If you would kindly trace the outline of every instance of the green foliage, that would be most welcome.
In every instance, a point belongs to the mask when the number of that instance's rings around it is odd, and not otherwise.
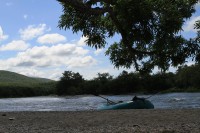
[[[27,85],[29,84],[13,83],[0,83],[0,97],[21,97],[38,96],[44,96],[48,95],[55,94],[56,88],[56,82],[50,82],[46,83],[31,84]]]
[[[85,91],[87,92],[91,92],[88,94],[92,94],[95,92],[101,94],[121,94],[140,93],[153,93],[161,91],[164,91],[173,87],[174,85],[174,74],[170,73],[160,73],[152,75],[142,75],[138,73],[129,73],[125,71],[121,72],[116,78],[112,78],[111,80],[107,80],[107,82],[101,82],[97,80],[94,80],[97,78],[95,78],[92,80],[88,81],[84,82],[87,83],[88,82],[87,87],[86,87],[82,89],[88,88],[86,89],[91,91]]]
[[[71,71],[65,71],[62,76],[58,82],[46,80],[42,80],[38,82],[33,82],[31,77],[30,83],[28,81],[28,77],[26,77],[26,83],[22,79],[20,82],[19,78],[25,76],[14,73],[15,77],[6,82],[6,81],[2,79],[9,79],[10,73],[11,72],[7,72],[8,76],[4,72],[4,77],[0,75],[0,97],[18,97],[39,96],[56,94],[61,95],[69,95],[92,94],[119,94],[142,93],[152,93],[163,92],[161,93],[170,92],[195,92],[200,91],[200,64],[196,64],[191,66],[184,66],[179,68],[176,73],[160,73],[149,75],[151,74],[145,74],[122,71],[117,77],[113,78],[113,76],[108,73],[98,73],[96,77],[90,80],[84,80],[82,76],[78,73],[75,73]]]
[[[113,82],[113,86],[114,84],[115,88],[117,88],[116,93],[118,94],[122,93],[123,94],[128,93],[132,93],[140,91],[138,90],[139,88],[140,81],[139,77],[140,78],[138,73],[129,73],[126,71],[122,71],[122,74],[121,72],[117,78],[116,76],[116,78]]]
[[[148,75],[142,76],[141,81],[141,82],[143,85],[141,86],[143,90],[145,90],[147,92],[152,93],[161,92],[169,89],[173,87],[174,87],[175,84],[174,79],[174,74],[172,73],[156,73],[158,74]]]
[[[200,48],[197,42],[192,40],[187,40],[182,36],[178,34],[182,29],[184,23],[195,11],[194,6],[199,0],[97,0],[58,0],[61,4],[63,8],[63,13],[60,18],[58,27],[65,29],[70,29],[74,32],[78,32],[80,31],[88,38],[86,41],[88,45],[97,48],[105,47],[107,38],[112,37],[116,34],[121,35],[121,40],[110,45],[106,53],[115,67],[124,67],[129,68],[133,65],[140,73],[149,73],[156,66],[165,71],[171,66],[177,66],[184,63],[188,57],[192,57],[196,62],[200,61]]]
[[[193,65],[189,67],[185,66],[183,67],[179,67],[179,68],[176,75],[176,83],[178,88],[196,88],[200,89],[200,65],[198,64],[194,65]]]
[[[108,81],[112,80],[112,76],[108,73],[98,73],[97,75],[99,76],[93,80],[99,81],[103,84],[107,83]]]
[[[158,73],[150,75],[150,74],[133,73],[133,72],[128,73],[127,71],[122,71],[118,76],[114,78],[108,73],[98,73],[96,77],[90,80],[86,80],[82,79],[82,76],[77,73],[74,73],[70,71],[65,72],[65,73],[61,79],[58,83],[63,85],[63,88],[56,88],[60,91],[59,95],[69,95],[92,94],[115,94],[117,95],[121,94],[140,93],[158,93],[158,92],[162,93],[169,92],[196,92],[200,91],[200,65],[196,64],[196,65],[182,67],[177,70],[177,73]],[[76,78],[72,75],[76,75],[77,74]],[[65,77],[71,77],[69,78],[63,78]],[[63,80],[63,79],[67,79],[68,80]],[[75,80],[78,79],[80,80]]]
[[[109,89],[110,85],[110,81],[112,81],[113,77],[108,73],[98,73],[97,76],[97,78],[94,78],[94,80],[98,85],[97,93],[98,92],[99,93],[103,93],[110,92],[110,87]]]
[[[195,44],[199,46],[200,40],[200,20],[197,20],[195,24],[195,29],[197,30],[197,34],[196,38],[190,40],[194,43],[197,43]],[[194,60],[197,60],[197,63],[200,63],[200,52],[197,52],[196,55],[196,57],[192,57],[196,59]]]
[[[57,84],[57,94],[62,95],[67,95],[74,94],[80,91],[81,90],[78,90],[80,85],[84,80],[80,74],[79,73],[75,73],[71,71],[65,71],[63,74],[63,75],[60,80]]]

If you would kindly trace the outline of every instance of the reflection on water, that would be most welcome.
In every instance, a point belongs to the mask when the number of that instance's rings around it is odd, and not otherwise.
[[[0,111],[71,111],[90,110],[96,110],[96,108],[106,102],[105,100],[99,97],[93,96],[88,96],[82,95],[84,96],[78,96],[56,97],[41,97],[19,98],[10,98],[0,99]],[[149,98],[150,101],[154,104],[155,108],[172,109],[179,108],[177,109],[186,108],[200,108],[200,93],[170,93],[168,94],[163,94],[155,95]],[[127,101],[132,99],[133,95],[120,95],[116,96],[103,96],[111,100],[116,101]],[[144,95],[140,97],[147,97],[150,95]]]

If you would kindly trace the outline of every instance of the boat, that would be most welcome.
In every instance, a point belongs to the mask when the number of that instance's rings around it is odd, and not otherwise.
[[[154,109],[154,105],[148,100],[143,98],[136,98],[138,99],[134,99],[130,101],[115,103],[107,103],[98,107],[97,110],[110,110],[125,109]]]

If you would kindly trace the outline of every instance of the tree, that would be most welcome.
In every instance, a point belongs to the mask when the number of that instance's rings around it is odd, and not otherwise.
[[[176,77],[176,81],[177,87],[182,88],[193,88],[200,89],[200,65],[198,64],[196,64],[191,66],[187,66],[179,67],[179,69],[177,70]]]
[[[59,27],[63,29],[72,29],[73,32],[77,32],[81,31],[87,38],[86,42],[89,46],[97,48],[105,47],[107,38],[112,37],[116,34],[121,35],[121,40],[110,45],[106,53],[116,68],[122,67],[129,68],[133,65],[136,70],[142,73],[149,73],[156,66],[165,71],[171,66],[177,66],[184,63],[188,57],[192,57],[197,63],[200,59],[200,50],[199,45],[192,40],[187,40],[179,34],[186,19],[190,18],[195,11],[194,6],[199,0],[58,0],[63,7],[63,13],[60,18]]]
[[[198,22],[197,20],[195,24],[195,28],[197,31],[197,36],[194,40],[193,38],[193,42],[197,43],[198,45],[200,42],[200,20],[198,20]],[[199,52],[196,58],[199,60],[200,60],[200,55]],[[200,63],[199,61],[198,63]]]
[[[200,42],[200,20],[196,21],[196,22],[194,26],[196,26],[193,28],[197,29],[197,34],[196,41],[199,42]]]
[[[97,76],[97,78],[93,79],[99,81],[103,84],[113,79],[113,75],[112,77],[109,73],[98,73]]]
[[[118,88],[118,94],[123,93],[133,93],[137,91],[138,91],[140,82],[139,78],[139,74],[137,73],[128,73],[127,71],[123,71],[116,77],[115,81],[115,85],[116,87],[114,88]]]
[[[64,75],[60,78],[60,81],[58,81],[57,88],[57,93],[60,95],[66,95],[73,94],[78,92],[79,86],[84,80],[80,74],[79,73],[75,73],[71,71],[66,71],[62,74]]]
[[[110,92],[110,86],[111,88],[110,84],[113,79],[113,75],[112,77],[109,73],[98,73],[96,79],[95,77],[93,81],[96,83],[96,84],[98,87],[96,91],[98,92],[96,93],[100,93],[105,94]]]

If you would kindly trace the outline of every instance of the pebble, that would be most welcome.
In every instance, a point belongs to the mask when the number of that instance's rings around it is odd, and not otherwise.
[[[9,120],[14,120],[16,118],[11,117],[13,118],[9,118]]]

